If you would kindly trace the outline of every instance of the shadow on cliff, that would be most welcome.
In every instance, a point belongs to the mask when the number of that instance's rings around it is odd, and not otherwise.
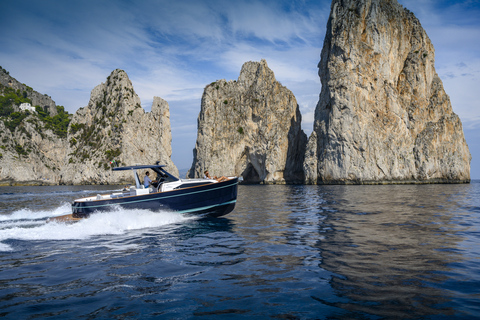
[[[258,184],[262,182],[262,179],[255,168],[251,162],[249,162],[246,168],[242,173],[241,175],[243,179],[242,185],[243,184]]]
[[[284,174],[285,184],[305,184],[305,174],[303,169],[303,165],[305,157],[306,147],[308,139],[307,136],[301,128],[301,115],[297,104],[297,113],[296,118],[298,119],[296,123],[294,116],[293,118],[292,116],[290,129],[288,135],[288,144],[287,157]]]
[[[258,161],[259,156],[248,154],[246,158],[248,159],[245,170],[241,174],[243,180],[242,184],[304,184],[305,178],[303,167],[307,142],[307,137],[301,128],[301,116],[297,108],[297,115],[291,119],[291,125],[288,134],[288,146],[285,165],[283,173],[283,181],[266,181],[265,179],[269,173],[266,169],[265,165],[267,156],[264,154],[262,161]]]

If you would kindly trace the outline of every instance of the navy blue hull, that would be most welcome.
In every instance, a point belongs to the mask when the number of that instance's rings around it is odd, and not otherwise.
[[[234,178],[223,182],[209,184],[193,187],[151,194],[122,197],[104,200],[82,201],[74,201],[72,204],[73,217],[85,217],[95,212],[112,210],[117,207],[128,209],[145,209],[154,211],[163,210],[171,210],[183,213],[214,216],[215,217],[221,216],[229,213],[234,209],[237,197],[238,178]]]

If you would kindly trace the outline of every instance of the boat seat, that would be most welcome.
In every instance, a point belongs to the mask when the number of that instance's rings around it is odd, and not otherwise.
[[[149,190],[150,191],[147,187],[147,189],[143,188],[141,189],[136,189],[136,195],[142,195],[149,194]]]
[[[163,185],[163,181],[159,182],[156,188],[156,192],[161,192],[161,186]]]

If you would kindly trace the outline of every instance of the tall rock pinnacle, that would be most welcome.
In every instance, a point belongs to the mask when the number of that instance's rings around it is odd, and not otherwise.
[[[464,137],[461,121],[453,111],[450,101],[434,68],[434,47],[417,18],[394,0],[333,0],[319,67],[322,88],[315,114],[314,132],[309,138],[304,165],[306,183],[391,183],[468,182],[470,178],[470,153]]]
[[[167,101],[154,96],[151,112],[146,113],[140,104],[140,99],[134,91],[132,84],[124,70],[117,69],[111,73],[106,82],[95,87],[92,91],[88,106],[80,109],[74,115],[70,124],[68,138],[69,146],[67,163],[62,173],[63,182],[77,184],[104,183],[112,184],[131,180],[130,173],[112,172],[110,163],[114,160],[118,165],[153,164],[157,161],[167,166],[167,170],[178,177],[178,170],[171,160],[171,136],[169,107]]]
[[[306,137],[301,128],[301,117],[297,102],[292,92],[276,81],[273,71],[267,67],[266,60],[259,62],[248,62],[243,65],[238,81],[230,81],[220,80],[207,86],[202,97],[201,110],[198,119],[198,132],[193,163],[189,173],[189,178],[203,176],[203,171],[208,168],[211,175],[241,175],[246,183],[302,183],[304,178],[302,168]]]

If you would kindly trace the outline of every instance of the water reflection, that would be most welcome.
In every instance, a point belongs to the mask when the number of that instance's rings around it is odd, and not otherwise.
[[[341,317],[378,317],[411,318],[440,315],[449,316],[458,314],[459,309],[455,307],[458,303],[451,290],[445,290],[445,283],[454,279],[462,279],[464,270],[458,268],[465,260],[464,250],[460,245],[466,240],[462,232],[471,232],[471,228],[460,221],[466,213],[460,208],[468,204],[470,193],[469,186],[459,185],[404,185],[398,186],[249,186],[240,190],[238,207],[232,217],[232,232],[244,239],[242,255],[246,258],[243,272],[230,274],[224,279],[241,286],[252,286],[273,292],[282,292],[287,287],[302,288],[304,310],[315,307],[304,301],[306,294],[320,308],[333,307],[335,317],[341,309]],[[266,303],[274,298],[262,295]],[[311,282],[316,276],[317,282]]]
[[[438,286],[447,279],[453,263],[459,263],[465,258],[459,253],[458,245],[462,238],[457,235],[458,227],[452,212],[458,208],[449,198],[454,187],[441,185],[427,186],[343,186],[329,187],[335,190],[335,197],[327,199],[336,213],[328,214],[327,222],[332,229],[323,240],[318,242],[324,268],[338,275],[332,278],[331,285],[342,296],[348,297],[351,301],[339,303],[336,306],[355,312],[372,314],[383,317],[411,318],[437,314],[452,315],[454,310],[448,306],[451,299],[450,294]]]

